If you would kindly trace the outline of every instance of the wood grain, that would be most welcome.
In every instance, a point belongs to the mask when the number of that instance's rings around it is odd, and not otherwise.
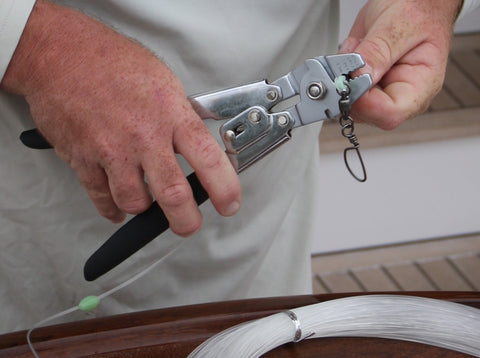
[[[222,302],[155,310],[95,319],[40,328],[33,332],[32,339],[40,357],[73,358],[99,357],[104,358],[157,357],[185,357],[204,340],[220,331],[239,323],[259,318],[292,308],[359,294],[328,294],[329,295],[281,297]],[[386,339],[366,338],[325,338],[284,345],[268,353],[266,357],[409,357],[417,356],[428,357],[467,357],[457,352],[421,344]],[[0,358],[28,358],[32,357],[25,340],[26,331],[0,336]],[[480,308],[480,292],[411,292],[407,294],[452,301]]]

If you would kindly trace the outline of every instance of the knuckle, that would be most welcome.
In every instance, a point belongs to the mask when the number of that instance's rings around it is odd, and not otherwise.
[[[381,68],[388,64],[392,63],[393,59],[393,50],[389,40],[379,36],[376,36],[375,38],[363,40],[364,44],[363,50],[365,53],[364,55],[367,62],[374,68],[380,67]]]
[[[150,198],[147,198],[142,196],[138,196],[136,197],[130,197],[121,199],[118,203],[118,205],[121,209],[127,213],[132,214],[138,214],[143,212],[148,209],[152,201]]]
[[[116,150],[110,146],[105,143],[101,143],[96,149],[95,152],[99,162],[104,168],[108,168],[112,166],[119,158],[118,150]]]
[[[159,194],[157,200],[167,207],[177,207],[183,204],[189,200],[191,196],[191,190],[187,184],[180,184],[172,184],[162,189]]]
[[[223,153],[216,144],[217,143],[205,143],[200,149],[200,154],[203,159],[205,167],[208,169],[215,168],[219,166],[222,162],[221,158],[223,154]]]
[[[83,175],[80,180],[83,186],[89,193],[92,199],[101,199],[105,197],[110,196],[110,192],[107,184],[105,178],[99,175]]]
[[[148,208],[151,203],[151,198],[145,190],[137,181],[133,180],[128,181],[128,177],[118,186],[112,188],[112,192],[115,201],[118,206],[124,211],[130,214],[136,214],[140,213],[144,211]]]

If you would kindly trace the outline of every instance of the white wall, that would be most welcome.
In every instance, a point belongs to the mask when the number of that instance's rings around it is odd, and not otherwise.
[[[366,150],[362,151],[368,174],[368,180],[364,183],[356,182],[345,169],[341,152],[321,156],[322,176],[320,181],[321,193],[318,198],[319,228],[318,240],[314,243],[313,252],[318,253],[411,241],[480,231],[480,136],[472,138]]]

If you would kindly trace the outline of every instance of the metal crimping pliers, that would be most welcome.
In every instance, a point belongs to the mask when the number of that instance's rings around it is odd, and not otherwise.
[[[346,54],[317,57],[306,61],[293,71],[271,83],[261,81],[190,98],[194,108],[201,117],[228,121],[222,125],[220,132],[228,155],[237,172],[240,172],[291,138],[290,132],[293,128],[330,118],[337,118],[340,114],[338,89],[334,80],[364,66],[361,56],[357,54]],[[354,102],[372,86],[371,77],[367,74],[348,80],[350,104]],[[280,112],[271,111],[274,107],[298,96],[296,103]]]
[[[262,81],[196,96],[190,98],[193,107],[202,119],[226,120],[220,131],[227,153],[236,171],[240,172],[290,139],[292,129],[329,118],[341,117],[349,113],[349,107],[373,85],[369,73],[353,78],[348,77],[350,73],[364,66],[364,62],[359,54],[341,54],[339,55],[321,56],[306,60],[303,64],[289,73],[273,82]],[[154,202],[148,210],[134,217],[110,237],[87,261],[84,268],[85,278],[90,281],[99,277],[122,262],[168,228],[168,222],[159,206]],[[24,144],[30,147],[40,149],[50,147],[35,129],[22,133],[20,138]],[[196,201],[200,204],[207,200],[208,196],[193,172],[187,178],[193,190]],[[277,113],[274,109],[286,101],[295,102]]]

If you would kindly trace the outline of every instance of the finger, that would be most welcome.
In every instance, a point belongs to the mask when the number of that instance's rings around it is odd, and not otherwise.
[[[389,73],[385,75],[378,85],[373,88],[358,100],[354,105],[352,111],[353,116],[357,119],[370,122],[383,129],[392,129],[396,127],[405,120],[410,118],[426,110],[433,97],[437,94],[441,87],[443,81],[442,70],[442,64],[440,63],[435,66],[428,64],[424,64],[415,60],[415,51],[414,51],[393,67]],[[423,49],[418,49],[418,51],[426,51]]]
[[[144,180],[143,172],[139,167],[131,165],[119,165],[117,162],[111,163],[109,167],[105,169],[108,178],[108,182],[113,199],[118,207],[123,211],[130,214],[138,214],[148,209],[152,202],[152,198],[147,185]]]
[[[100,166],[94,166],[90,167],[84,166],[79,166],[72,163],[72,167],[76,170],[78,176],[88,195],[100,214],[114,223],[122,222],[125,218],[125,213],[120,210],[115,203],[111,194],[106,173]]]
[[[202,222],[202,216],[194,199],[191,188],[173,153],[173,148],[156,152],[152,151],[145,154],[144,161],[142,164],[149,182],[152,191],[159,205],[163,210],[172,231],[181,236],[187,236],[191,235],[200,229]]]
[[[356,122],[367,122],[385,130],[390,130],[396,128],[406,119],[411,117],[410,112],[412,112],[410,108],[412,99],[415,99],[414,94],[415,89],[407,83],[396,83],[384,89],[378,86],[373,88],[355,103],[352,109],[351,113]]]
[[[403,22],[397,21],[393,26],[388,15],[381,17],[371,25],[367,32],[365,28],[364,20],[364,16],[359,16],[352,28],[349,37],[346,41],[349,46],[349,52],[355,52],[360,54],[367,65],[354,74],[369,73],[372,77],[374,84],[377,84],[396,62],[406,54],[410,50],[414,48],[424,40],[421,30],[416,26],[407,22]],[[356,47],[355,42],[358,44]]]
[[[218,212],[224,216],[232,216],[239,210],[241,203],[241,188],[237,173],[231,164],[227,156],[201,120],[193,119],[189,121],[183,121],[176,129],[174,136],[175,149],[185,157],[195,171],[197,176],[207,192],[212,203]]]

